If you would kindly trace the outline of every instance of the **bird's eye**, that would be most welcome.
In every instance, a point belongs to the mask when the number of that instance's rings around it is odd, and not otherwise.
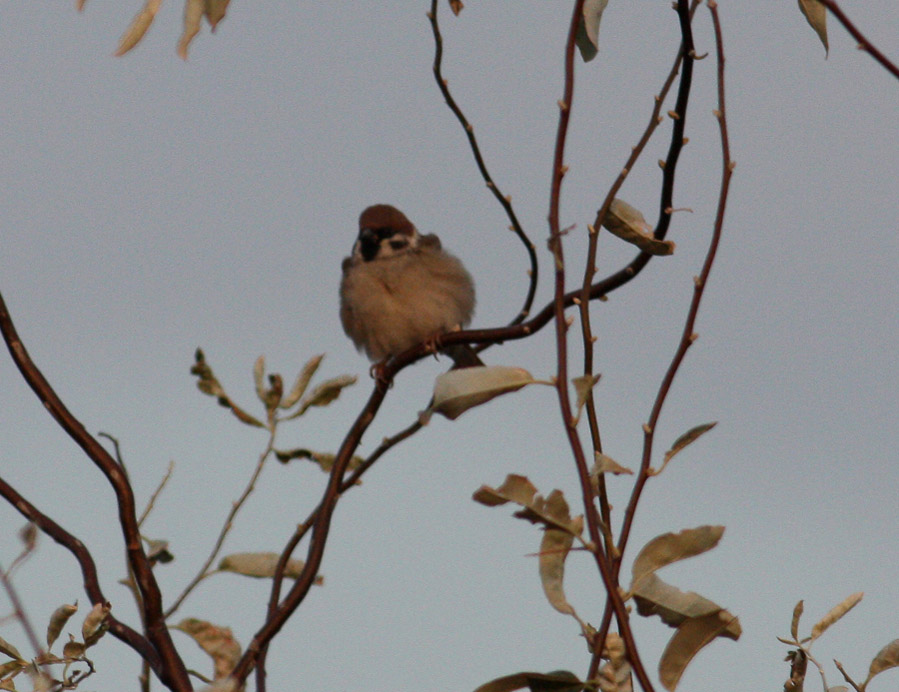
[[[404,239],[396,239],[389,242],[390,246],[393,250],[400,250],[408,245],[408,241]]]

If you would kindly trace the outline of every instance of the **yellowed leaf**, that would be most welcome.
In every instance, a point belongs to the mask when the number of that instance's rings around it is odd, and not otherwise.
[[[611,473],[615,475],[633,474],[632,470],[623,466],[609,456],[599,452],[594,452],[594,465],[590,474],[595,476],[602,473]]]
[[[724,530],[723,526],[704,525],[696,528],[683,530],[678,533],[666,533],[652,539],[641,549],[634,561],[632,568],[632,590],[640,580],[664,566],[683,559],[698,555],[711,549],[719,542]]]
[[[207,621],[191,618],[183,620],[172,627],[183,632],[189,636],[213,659],[215,680],[226,678],[231,672],[241,656],[241,648],[239,644],[234,638],[230,628],[217,626]]]
[[[193,39],[199,31],[201,22],[205,9],[204,4],[204,0],[185,0],[185,4],[183,22],[183,32],[178,44],[177,53],[185,61],[188,56],[188,48]]]
[[[146,0],[145,4],[135,17],[120,39],[119,45],[114,54],[117,57],[124,55],[137,45],[144,36],[154,20],[157,13],[161,5],[161,0]]]
[[[298,402],[305,392],[311,380],[318,368],[325,354],[318,354],[309,359],[298,376],[291,390],[281,403],[281,408],[290,408]]]
[[[818,35],[825,48],[826,55],[829,51],[826,23],[827,10],[824,4],[817,0],[798,0],[799,7],[810,25]]]
[[[870,664],[868,676],[866,682],[878,674],[884,671],[892,668],[899,667],[899,639],[895,639],[880,650]]]
[[[603,222],[603,226],[613,234],[625,241],[634,245],[643,252],[654,255],[671,255],[675,249],[675,244],[668,240],[659,240],[654,238],[652,229],[638,210],[625,202],[616,198],[610,205]]]
[[[48,649],[52,648],[53,643],[56,641],[63,628],[69,619],[78,610],[77,603],[73,604],[65,604],[57,608],[51,616],[46,635]]]
[[[99,602],[94,604],[91,611],[86,615],[82,625],[82,637],[86,646],[91,646],[102,636],[108,628],[107,617],[111,609],[109,602]]]
[[[218,24],[225,16],[230,0],[204,0],[204,12],[213,33],[214,33]]]
[[[524,369],[506,366],[477,366],[452,370],[440,376],[435,380],[433,399],[429,412],[439,413],[452,420],[457,418],[466,411],[503,394],[518,390],[527,385],[537,383],[532,375]]]
[[[817,623],[813,627],[811,633],[811,639],[814,640],[818,638],[832,625],[840,619],[853,608],[862,600],[864,594],[860,591],[851,595],[835,606]]]
[[[687,620],[680,625],[663,652],[659,665],[659,676],[663,686],[670,692],[674,691],[686,667],[699,651],[716,637],[724,633],[729,624],[727,611],[720,611],[701,617]]]
[[[791,635],[794,641],[798,641],[798,627],[801,616],[804,610],[804,601],[800,600],[794,608],[792,616],[790,632],[791,630]]]
[[[551,606],[559,612],[576,616],[575,610],[567,601],[564,590],[564,568],[565,562],[573,543],[574,537],[571,533],[554,529],[546,529],[541,542],[539,557],[539,571],[544,592]]]
[[[231,572],[254,578],[273,578],[280,558],[280,554],[273,552],[248,552],[231,554],[222,558],[217,566],[220,571]],[[299,578],[306,563],[298,559],[289,559],[285,567],[284,576],[290,578]],[[320,585],[323,581],[322,576],[317,576],[315,582]]]

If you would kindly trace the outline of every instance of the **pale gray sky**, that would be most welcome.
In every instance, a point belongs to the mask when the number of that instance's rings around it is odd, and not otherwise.
[[[344,336],[337,319],[339,264],[352,245],[358,212],[371,202],[393,202],[464,261],[478,284],[477,328],[506,323],[518,310],[525,285],[525,257],[475,169],[466,141],[431,79],[432,41],[424,2],[234,4],[214,37],[203,29],[185,65],[174,54],[182,8],[167,2],[144,43],[122,60],[110,56],[138,4],[90,1],[81,16],[67,2],[0,5],[0,209],[0,287],[32,357],[86,428],[118,436],[140,499],[146,500],[173,459],[175,474],[145,530],[169,541],[177,559],[157,572],[169,600],[198,568],[265,443],[264,432],[245,427],[197,391],[188,371],[198,344],[234,399],[253,407],[251,364],[260,353],[289,380],[312,354],[326,352],[323,374],[357,373],[361,381],[332,406],[283,429],[279,446],[334,450],[370,391],[368,364]],[[698,320],[699,337],[674,386],[657,433],[658,452],[694,424],[717,419],[720,425],[647,486],[631,547],[664,532],[710,523],[728,527],[716,551],[664,570],[668,581],[713,599],[741,617],[743,638],[713,642],[689,667],[680,689],[777,690],[787,676],[783,644],[794,603],[806,599],[806,626],[854,590],[867,593],[861,604],[815,646],[822,661],[837,657],[861,679],[877,649],[897,636],[897,318],[899,242],[899,85],[831,21],[829,58],[794,3],[719,2],[725,36],[732,156],[737,162],[721,249]],[[586,672],[589,659],[576,625],[546,604],[537,575],[538,529],[469,498],[482,483],[498,485],[509,471],[527,475],[545,493],[558,486],[576,503],[576,479],[550,388],[529,388],[450,423],[440,419],[381,461],[338,507],[322,570],[326,577],[271,647],[269,690],[462,692],[500,675],[526,670]],[[679,249],[593,309],[601,383],[596,392],[607,453],[635,467],[652,398],[674,350],[711,229],[720,175],[712,36],[708,10],[700,7],[695,23],[698,61],[674,203],[694,211],[677,214],[669,235]],[[472,0],[458,19],[440,6],[445,36],[445,75],[480,138],[488,165],[540,250],[544,278],[549,272],[545,222],[568,2],[485,3]],[[676,22],[667,2],[612,2],[602,21],[599,57],[578,69],[562,214],[568,256],[579,278],[587,225],[639,135],[679,43]],[[51,421],[6,357],[0,359],[0,467],[3,477],[86,542],[102,568],[101,582],[118,617],[132,623],[112,494],[102,477]],[[230,537],[225,551],[278,550],[316,501],[326,478],[313,468],[272,463]],[[230,626],[244,646],[262,621],[267,583],[220,575],[201,586],[180,613]],[[71,555],[46,539],[15,580],[38,627],[61,602],[87,602]],[[430,361],[402,372],[361,451],[414,420],[443,364]],[[91,652],[99,671],[84,688],[107,692],[137,688],[138,659],[110,637]],[[899,9],[894,0],[873,0],[844,8],[886,54],[899,58]],[[653,218],[668,130],[666,122],[620,195]],[[583,618],[598,624],[603,600],[599,578],[583,555],[568,559],[567,594]],[[543,377],[554,369],[550,328],[534,338],[488,351],[488,362],[520,365]],[[634,619],[642,654],[652,669],[672,631],[655,620]],[[0,562],[10,563],[22,519],[0,506]],[[615,270],[633,254],[618,240],[602,236],[600,271]],[[184,635],[174,634],[193,668],[209,670],[207,658]],[[631,481],[612,479],[617,526]],[[19,629],[6,622],[0,635],[27,649]],[[871,686],[872,692],[895,688],[895,671]],[[552,295],[544,279],[537,304]]]

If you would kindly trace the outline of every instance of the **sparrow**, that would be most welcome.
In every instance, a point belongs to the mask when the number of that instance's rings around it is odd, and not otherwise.
[[[475,292],[472,278],[457,258],[443,250],[440,239],[434,234],[422,235],[403,213],[391,205],[378,204],[366,208],[359,217],[359,231],[350,256],[343,259],[340,292],[340,316],[343,328],[357,348],[377,363],[426,341],[437,346],[440,335],[466,326],[471,320],[475,304]],[[443,350],[461,367],[482,364],[470,346],[451,346]]]

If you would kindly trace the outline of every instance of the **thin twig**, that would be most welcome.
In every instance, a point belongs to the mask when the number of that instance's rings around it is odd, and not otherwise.
[[[599,528],[600,522],[593,499],[593,492],[582,444],[578,435],[568,392],[567,345],[567,330],[569,325],[565,317],[565,266],[560,219],[560,201],[562,180],[566,171],[564,152],[574,93],[574,59],[576,38],[579,25],[583,18],[584,0],[575,1],[565,48],[563,97],[559,102],[559,115],[551,180],[549,219],[549,247],[554,259],[555,273],[553,315],[555,327],[557,364],[556,385],[562,420],[576,466],[582,491],[586,522],[593,548],[593,555],[610,601],[617,617],[620,634],[624,640],[628,659],[637,678],[645,692],[652,692],[653,688],[639,655],[629,624],[627,612],[612,574],[611,563],[603,549]]]
[[[331,519],[339,497],[343,477],[363,434],[372,422],[386,395],[387,391],[401,364],[394,359],[384,364],[368,401],[347,434],[336,456],[314,525],[305,566],[282,602],[257,632],[232,672],[233,677],[241,684],[253,669],[260,651],[280,630],[303,600],[314,583],[320,567],[329,533]]]
[[[12,606],[15,617],[25,632],[29,642],[38,658],[41,658],[45,652],[38,639],[34,628],[23,607],[16,590],[8,574],[0,564],[0,583],[6,592]]]
[[[209,568],[219,553],[238,513],[247,499],[253,491],[267,459],[273,449],[276,431],[276,426],[272,425],[269,429],[269,436],[266,446],[260,455],[255,468],[246,486],[237,501],[233,502],[231,508],[221,529],[211,552],[196,575],[172,604],[163,614],[166,619],[170,618],[196,586],[211,574]]]
[[[287,563],[299,543],[316,521],[321,507],[319,504],[310,514],[305,521],[299,524],[283,550],[276,568],[269,601],[268,618],[275,614],[280,598],[281,588]],[[424,425],[417,419],[416,421],[394,435],[384,439],[376,449],[342,481],[339,491],[340,495],[357,485],[366,471],[388,451],[420,430]],[[264,666],[268,648],[266,644],[261,648],[257,658],[255,678],[258,692],[265,692],[265,670]]]
[[[40,530],[72,553],[81,568],[84,588],[92,604],[108,602],[100,587],[96,566],[91,554],[83,543],[38,509],[0,477],[0,495],[27,519],[35,524]],[[146,638],[110,614],[107,618],[111,634],[129,646],[152,666],[158,677],[162,678],[161,661],[156,651]]]
[[[899,78],[899,67],[888,59],[881,51],[868,40],[843,12],[835,0],[819,0],[837,19],[852,36],[857,42],[859,48],[865,51],[870,55],[888,71],[894,76]]]
[[[528,291],[522,308],[509,325],[515,325],[524,321],[528,316],[532,307],[538,282],[538,262],[535,246],[523,229],[514,211],[510,197],[503,194],[488,171],[475,136],[473,125],[469,122],[448,88],[448,81],[442,76],[442,65],[443,43],[437,17],[437,0],[431,0],[431,8],[427,15],[431,24],[435,45],[435,53],[432,70],[438,86],[448,106],[462,126],[467,138],[479,170],[487,186],[505,211],[511,223],[510,229],[518,236],[527,251],[530,265]]]
[[[152,494],[144,510],[138,520],[138,526],[141,526],[153,508],[156,500],[171,477],[175,463],[171,460],[168,465],[167,470],[154,492]]]
[[[123,534],[129,566],[133,569],[142,596],[147,635],[163,662],[160,668],[162,682],[177,692],[188,692],[191,687],[184,664],[175,647],[163,618],[161,593],[142,543],[136,517],[133,491],[122,468],[84,427],[67,408],[31,359],[15,328],[2,295],[0,295],[0,331],[11,355],[22,376],[59,425],[82,449],[106,477],[114,491],[118,506],[119,522]]]

